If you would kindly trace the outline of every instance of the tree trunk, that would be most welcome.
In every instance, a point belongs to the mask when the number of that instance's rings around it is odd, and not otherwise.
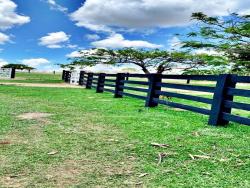
[[[145,67],[142,67],[142,71],[146,74],[150,74],[149,70]],[[149,78],[148,79],[147,77],[148,81],[150,81]]]
[[[142,71],[146,74],[150,74],[149,70],[145,67],[142,67]]]
[[[161,74],[165,71],[163,70],[157,70],[156,74],[157,72],[157,74]]]
[[[160,65],[157,67],[157,74],[162,74],[165,70],[164,66]]]

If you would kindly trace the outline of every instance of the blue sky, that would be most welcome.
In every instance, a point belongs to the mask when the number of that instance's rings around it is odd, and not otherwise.
[[[190,16],[192,12],[202,11],[213,16],[226,16],[231,12],[250,13],[250,3],[246,0],[236,0],[232,1],[218,0],[203,0],[202,2],[197,0],[178,0],[174,1],[168,0],[95,0],[58,0],[0,0],[0,66],[7,63],[24,63],[28,65],[33,66],[40,70],[49,70],[58,69],[54,64],[61,63],[66,63],[68,57],[74,57],[78,55],[77,51],[96,47],[117,48],[127,47],[144,48],[157,48],[168,49],[178,47],[179,39],[174,35],[177,33],[183,34],[195,28],[195,24],[190,21]]]

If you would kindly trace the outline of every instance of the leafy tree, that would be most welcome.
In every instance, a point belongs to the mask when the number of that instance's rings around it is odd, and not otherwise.
[[[216,75],[221,74],[230,73],[230,70],[226,67],[211,67],[213,68],[205,69],[194,69],[190,70],[192,69],[183,72],[183,75]]]
[[[8,64],[6,65],[5,65],[1,68],[11,68],[19,70],[28,70],[30,73],[30,71],[35,69],[35,68],[22,64]]]
[[[197,49],[201,49],[214,50],[218,52],[222,56],[227,57],[227,63],[232,65],[232,72],[243,72],[249,75],[250,71],[250,15],[241,15],[233,13],[228,17],[224,18],[216,17],[210,17],[206,15],[201,12],[197,12],[192,14],[192,19],[198,21],[198,25],[199,27],[198,31],[192,32],[187,35],[190,37],[190,40],[184,42],[183,48],[189,48],[190,50]]]
[[[135,68],[123,68],[122,67],[121,72],[128,73],[136,73],[137,71],[137,69]]]
[[[62,68],[70,68],[68,69],[73,70],[78,66],[81,68],[83,68],[89,66],[93,66],[97,64],[97,63],[92,62],[78,58],[74,58],[72,62],[68,64],[57,64]]]
[[[203,66],[207,63],[200,58],[200,57],[192,55],[186,52],[173,52],[163,51],[158,49],[149,51],[149,50],[138,49],[128,48],[118,50],[104,49],[96,49],[94,53],[85,53],[82,58],[78,58],[78,62],[83,62],[86,66],[86,62],[91,65],[100,64],[108,64],[115,65],[132,64],[136,65],[141,68],[142,71],[147,74],[152,73],[151,69],[153,68],[157,71],[155,72],[160,74],[166,71],[170,71],[174,69],[178,69],[182,71],[195,68]]]
[[[97,59],[94,58],[94,55],[97,51],[97,49],[91,49],[89,50],[83,50],[79,51],[79,55],[80,54],[78,57],[70,58],[69,59],[71,62],[67,64],[56,64],[58,65],[62,68],[70,68],[68,69],[73,70],[77,67],[80,67],[82,69],[86,67],[91,67],[98,64]]]

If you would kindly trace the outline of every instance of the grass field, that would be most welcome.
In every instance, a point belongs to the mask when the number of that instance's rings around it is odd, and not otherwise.
[[[126,97],[122,99],[114,99],[110,93],[96,94],[94,90],[63,88],[46,88],[5,86],[1,85],[0,90],[0,187],[212,187],[250,187],[250,131],[249,127],[232,123],[226,127],[212,127],[207,125],[208,117],[190,112],[161,106],[149,109],[144,108],[144,102],[139,100]],[[47,117],[34,116],[32,118],[25,113],[46,113]],[[164,148],[151,146],[151,142],[170,145]],[[163,160],[159,163],[159,153]],[[47,82],[41,78],[42,83]],[[33,80],[37,80],[35,74]]]
[[[49,73],[35,73],[21,72],[17,72],[16,75],[15,79],[10,80],[4,79],[0,79],[0,82],[9,82],[26,83],[62,83],[61,78],[61,74],[55,73],[57,74]]]

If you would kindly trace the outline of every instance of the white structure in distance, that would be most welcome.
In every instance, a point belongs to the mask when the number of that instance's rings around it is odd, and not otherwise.
[[[0,68],[0,78],[3,79],[11,79],[12,69],[13,68]]]
[[[77,85],[79,84],[80,74],[80,70],[73,70],[75,71],[71,71],[70,84]]]

